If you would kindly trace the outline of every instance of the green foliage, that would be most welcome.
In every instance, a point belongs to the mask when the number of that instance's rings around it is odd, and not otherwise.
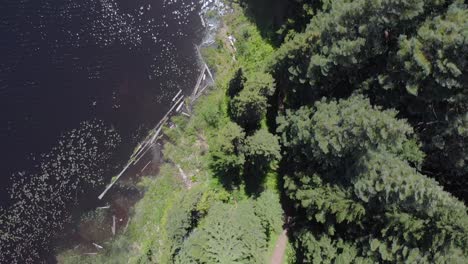
[[[369,102],[361,96],[353,96],[346,100],[317,102],[314,108],[302,108],[279,119],[278,131],[282,133],[283,144],[287,147],[288,159],[294,164],[285,179],[285,188],[286,192],[297,208],[305,211],[304,218],[323,234],[318,239],[307,233],[298,236],[298,245],[304,253],[304,261],[322,262],[333,261],[337,256],[336,250],[340,241],[350,241],[357,250],[342,249],[337,252],[347,252],[349,258],[360,257],[370,257],[374,261],[381,262],[406,261],[415,258],[427,263],[450,256],[466,258],[468,238],[468,217],[465,205],[442,189],[437,182],[419,173],[407,163],[420,164],[423,156],[412,139],[412,129],[406,122],[396,119],[396,111],[382,111],[377,107],[372,107]],[[374,242],[369,249],[366,245],[368,236],[378,239],[382,242],[377,247]]]
[[[247,79],[242,76],[242,71],[238,71],[233,79],[232,79],[228,88],[228,95],[232,95],[229,106],[229,112],[231,119],[244,128],[246,131],[251,132],[259,128],[260,122],[265,116],[267,108],[267,97],[273,95],[275,88],[275,83],[273,78],[270,74],[259,72],[250,75]]]
[[[244,175],[246,191],[250,194],[254,194],[260,192],[262,189],[265,177],[269,169],[281,158],[280,151],[280,146],[277,137],[268,132],[266,129],[260,129],[253,135],[246,138],[243,145],[241,147],[241,152],[245,158]]]
[[[232,205],[220,204],[214,205],[198,229],[193,232],[184,243],[183,247],[180,253],[177,257],[175,263],[263,263],[263,256],[266,246],[266,236],[262,229],[261,220],[255,215],[255,211],[251,202],[245,201],[234,206]]]
[[[249,78],[244,77],[241,69],[239,69],[229,84],[227,93],[230,98],[229,103],[229,110],[228,112],[232,120],[244,128],[246,131],[251,132],[259,128],[260,122],[265,116],[267,108],[267,97],[273,95],[275,88],[275,83],[273,78],[270,74],[259,72],[249,75]]]
[[[324,235],[318,237],[308,230],[304,229],[299,231],[296,235],[298,239],[296,247],[303,249],[300,253],[302,256],[302,262],[307,263],[319,264],[326,263],[330,264],[333,263],[340,264],[363,263],[375,263],[369,259],[358,256],[358,250],[355,245],[343,241],[342,239],[334,240],[328,236]]]
[[[210,95],[203,98],[195,107],[194,111],[197,113],[193,119],[195,128],[199,130],[207,130],[211,128],[217,128],[225,123],[226,112],[226,108],[224,100],[224,96],[222,93],[216,92]]]
[[[460,197],[466,197],[467,183],[465,179],[468,174],[467,164],[468,160],[468,139],[467,134],[462,132],[466,129],[468,107],[467,80],[468,68],[467,57],[462,55],[468,52],[467,46],[464,42],[468,36],[466,29],[468,25],[468,11],[464,5],[456,3],[449,6],[447,12],[426,21],[419,28],[416,35],[410,37],[403,35],[399,37],[399,48],[393,63],[389,64],[388,74],[381,76],[383,86],[402,90],[406,103],[404,110],[415,124],[424,124],[421,128],[421,138],[425,144],[425,150],[428,154],[429,158],[426,163],[426,169],[436,175],[437,179]]]
[[[263,72],[256,72],[256,73],[249,75],[248,80],[246,84],[247,89],[249,89],[255,91],[259,91],[260,94],[266,97],[271,96],[272,96],[275,90],[275,85],[276,87],[275,81],[272,76],[271,74]]]
[[[417,144],[410,140],[413,134],[413,130],[405,121],[395,119],[397,112],[392,110],[381,111],[380,107],[371,106],[369,100],[358,94],[346,100],[328,102],[324,99],[316,103],[314,108],[304,107],[295,112],[287,111],[286,116],[278,117],[278,132],[282,134],[282,143],[292,151],[289,155],[299,158],[304,155],[305,159],[316,161],[325,169],[339,166],[343,159],[349,156],[358,156],[370,149],[383,149],[399,155],[417,164],[421,163],[423,155],[417,148]]]
[[[266,168],[273,162],[277,161],[281,158],[280,151],[280,146],[277,137],[270,133],[265,129],[261,129],[256,131],[254,135],[247,137],[242,147],[242,152],[246,158],[246,161],[252,168],[253,166],[258,173],[264,173]]]
[[[198,186],[186,192],[182,192],[178,198],[174,200],[172,206],[167,210],[162,231],[165,243],[162,246],[160,258],[157,258],[163,263],[172,263],[175,257],[179,251],[185,239],[188,235],[196,226],[199,219],[203,217],[203,212],[198,210],[198,206],[207,190],[203,187]]]
[[[260,219],[262,227],[265,232],[266,237],[267,241],[271,239],[272,235],[280,233],[282,229],[282,220],[283,210],[282,210],[278,194],[270,190],[266,190],[255,200],[254,207],[255,215]]]
[[[230,105],[230,112],[232,120],[248,131],[252,131],[256,129],[260,126],[260,122],[266,113],[267,107],[267,99],[258,90],[248,89],[244,89],[236,96],[231,100]]]
[[[243,72],[241,68],[239,68],[236,72],[232,79],[230,81],[228,86],[227,95],[231,98],[232,98],[237,95],[244,89],[244,85],[247,79],[244,76]]]
[[[245,159],[239,148],[243,143],[245,135],[242,128],[237,125],[237,124],[230,122],[220,131],[210,152],[211,156],[210,166],[215,173],[215,175],[222,177],[225,183],[229,184],[241,173],[245,160]]]
[[[267,59],[273,55],[274,50],[271,44],[266,41],[262,36],[260,31],[243,13],[242,9],[237,5],[233,5],[233,14],[224,17],[224,21],[230,28],[228,34],[232,34],[236,39],[236,47],[237,51],[235,55],[238,63],[242,68],[246,75],[253,73],[264,71],[266,65]],[[220,53],[224,54],[228,51],[220,51]],[[225,38],[227,36],[221,36]]]
[[[326,11],[320,12],[312,18],[304,33],[296,35],[293,39],[285,43],[277,53],[275,65],[277,72],[289,72],[291,81],[300,86],[307,82],[317,89],[320,97],[341,83],[358,83],[363,71],[368,71],[369,63],[375,58],[386,53],[391,45],[391,36],[397,36],[402,32],[412,31],[416,21],[422,21],[428,10],[438,11],[448,1],[435,1],[419,0],[415,1],[365,0],[353,1],[339,0],[330,2]]]
[[[423,149],[428,156],[422,167],[431,176],[435,178],[459,198],[466,199],[467,195],[466,168],[468,139],[455,131],[463,130],[463,124],[459,122],[467,111],[468,99],[466,85],[467,65],[467,47],[465,43],[468,14],[466,4],[461,0],[373,1],[339,1],[323,1],[322,10],[317,12],[303,32],[296,34],[284,43],[277,52],[270,68],[285,96],[285,103],[293,109],[306,104],[312,104],[323,96],[339,98],[345,98],[359,89],[368,94],[372,102],[388,108],[394,108],[414,126],[423,145]]]
[[[466,92],[462,91],[466,88],[466,75],[468,72],[466,56],[460,56],[468,53],[468,47],[464,42],[468,35],[466,29],[468,26],[468,10],[454,3],[445,14],[433,18],[425,22],[418,30],[415,36],[409,37],[405,35],[401,35],[399,39],[399,49],[397,53],[398,68],[401,69],[398,81],[406,84],[406,88],[409,93],[415,95],[420,95],[420,99],[425,99],[432,102],[443,101],[449,101],[455,103],[460,103],[460,100],[466,100]],[[465,93],[463,97],[458,95]]]
[[[334,224],[360,222],[365,213],[365,206],[359,201],[352,199],[352,191],[342,186],[329,184],[324,183],[318,175],[309,176],[298,174],[295,178],[289,177],[285,179],[285,188],[291,199],[297,201],[296,206],[306,209],[306,217],[308,220],[327,225],[325,231],[332,235],[336,232]],[[298,182],[295,181],[297,178]]]

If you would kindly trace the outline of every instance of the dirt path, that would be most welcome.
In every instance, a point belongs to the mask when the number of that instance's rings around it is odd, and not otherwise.
[[[285,229],[279,237],[276,243],[274,251],[271,259],[270,264],[282,264],[283,262],[284,257],[286,249],[288,239],[287,234],[287,230]]]

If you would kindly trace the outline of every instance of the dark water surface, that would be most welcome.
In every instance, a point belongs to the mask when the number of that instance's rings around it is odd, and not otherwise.
[[[135,146],[168,110],[172,98],[181,89],[187,94],[191,92],[199,71],[195,45],[201,41],[203,31],[199,15],[202,0],[0,0],[0,206],[0,263],[15,260],[22,263],[31,262],[48,255],[55,232],[61,231],[72,210],[83,196],[100,191],[111,175],[121,168]]]

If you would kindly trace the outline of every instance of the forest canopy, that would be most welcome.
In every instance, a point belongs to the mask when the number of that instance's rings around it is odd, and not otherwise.
[[[273,9],[282,3],[287,7],[280,17],[285,23],[281,26],[262,23],[263,15],[258,14],[262,1],[242,1],[265,36],[278,46],[267,70],[275,78],[276,90],[271,107],[277,117],[273,123],[280,140],[283,155],[280,167],[286,197],[283,201],[283,206],[294,208],[293,240],[298,263],[462,263],[467,261],[468,217],[465,203],[468,196],[468,111],[467,66],[468,10],[464,1],[441,1],[339,0],[305,1],[274,1]],[[270,13],[278,16],[277,10]]]

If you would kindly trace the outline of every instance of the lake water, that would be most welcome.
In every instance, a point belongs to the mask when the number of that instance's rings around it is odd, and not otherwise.
[[[169,109],[172,98],[181,90],[187,95],[192,91],[200,70],[195,47],[201,42],[204,31],[199,14],[202,3],[198,0],[2,0],[0,5],[0,105],[0,263],[15,262],[23,263],[36,262],[49,256],[55,235],[63,229],[73,210],[90,194],[95,195],[122,166],[137,144]]]

